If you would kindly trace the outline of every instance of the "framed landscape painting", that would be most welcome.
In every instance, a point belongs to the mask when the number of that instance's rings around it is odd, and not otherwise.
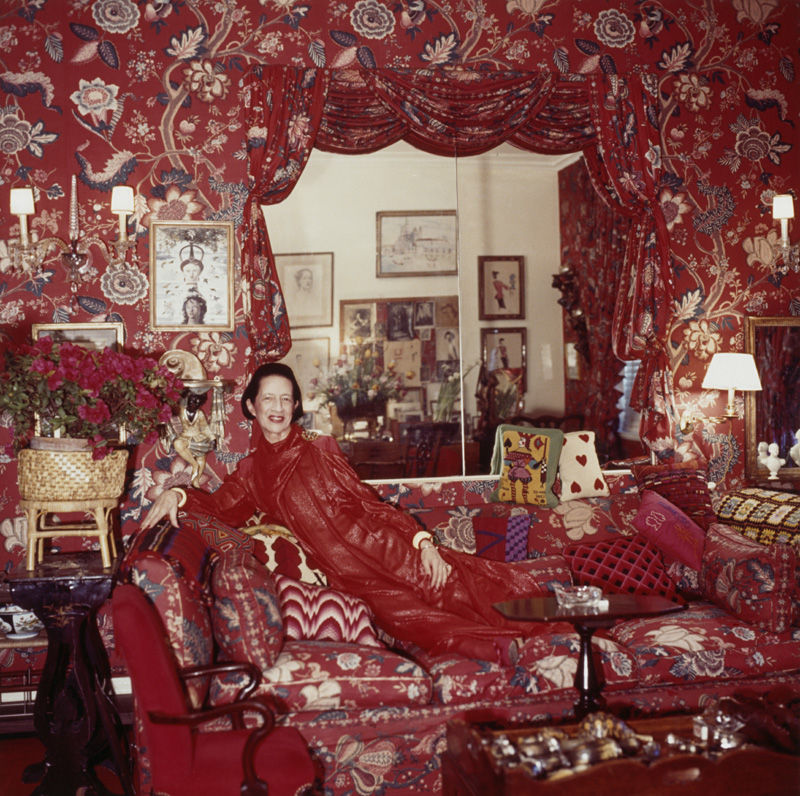
[[[389,211],[377,213],[377,277],[443,276],[457,274],[457,243],[456,210],[436,211]]]

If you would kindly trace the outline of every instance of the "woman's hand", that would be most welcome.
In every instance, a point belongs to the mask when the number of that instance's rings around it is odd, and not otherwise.
[[[147,515],[140,526],[142,530],[146,530],[156,525],[164,516],[169,516],[172,526],[179,527],[178,512],[179,504],[181,500],[181,496],[178,491],[168,490],[164,490],[157,498],[154,502]]]
[[[443,560],[435,546],[432,544],[424,547],[421,551],[423,571],[431,577],[431,587],[437,590],[443,588],[452,569],[452,567]]]

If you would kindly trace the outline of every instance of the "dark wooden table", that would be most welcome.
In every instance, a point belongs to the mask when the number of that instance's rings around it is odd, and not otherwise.
[[[598,679],[593,657],[591,641],[596,628],[610,627],[621,620],[660,615],[680,611],[686,607],[659,596],[647,596],[628,594],[604,594],[601,606],[567,608],[559,606],[555,597],[539,598],[522,598],[499,603],[494,606],[505,617],[512,620],[549,622],[566,621],[574,626],[580,638],[580,650],[575,682],[579,697],[575,705],[575,714],[578,719],[604,706],[599,694],[603,686]]]
[[[124,728],[115,705],[108,660],[96,623],[96,612],[110,596],[115,577],[116,562],[105,568],[98,552],[49,555],[31,571],[21,566],[7,574],[13,603],[34,612],[46,628],[48,643],[47,655],[34,706],[34,727],[46,750],[45,760],[26,768],[22,781],[39,783],[33,792],[33,796],[109,796],[112,792],[97,778],[94,768],[101,763],[112,763],[126,796],[133,794]]]

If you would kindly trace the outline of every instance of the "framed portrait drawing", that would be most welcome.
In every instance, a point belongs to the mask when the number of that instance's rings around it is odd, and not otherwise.
[[[276,254],[275,259],[278,276],[283,292],[289,318],[292,329],[327,326],[333,326],[333,269],[334,257],[332,252],[317,253]]]
[[[312,380],[319,377],[321,373],[328,370],[330,362],[330,338],[297,339],[293,338],[291,347],[287,355],[280,361],[291,367],[301,388],[304,401],[304,408],[311,409],[316,407],[317,401],[307,399],[308,394],[313,391],[311,384]]]
[[[527,329],[523,327],[509,327],[506,328],[481,329],[481,347],[483,360],[486,364],[487,372],[503,369],[521,369],[525,374],[526,370],[526,345]],[[522,383],[525,384],[527,380],[523,377]]]
[[[478,261],[479,299],[479,320],[496,320],[500,319],[521,320],[525,318],[524,288],[524,258],[520,256],[479,256]]]
[[[457,274],[457,235],[455,210],[436,211],[386,211],[377,213],[377,277],[435,276]]]
[[[203,221],[181,222],[153,221],[150,226],[150,324],[152,329],[163,331],[232,331],[234,327],[233,299],[234,244],[232,222]]]
[[[124,327],[122,322],[99,322],[82,324],[69,323],[33,324],[31,330],[32,337],[34,342],[44,337],[52,337],[54,342],[71,342],[86,348],[101,350],[108,347],[120,352],[124,342]]]
[[[377,332],[376,303],[372,301],[354,300],[340,300],[340,341],[347,346],[355,343],[356,338],[373,339]]]

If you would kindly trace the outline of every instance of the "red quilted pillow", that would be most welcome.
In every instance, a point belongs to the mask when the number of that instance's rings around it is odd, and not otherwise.
[[[675,584],[666,572],[657,548],[641,535],[588,545],[579,545],[565,550],[564,555],[570,564],[577,585],[597,585],[606,593],[628,593],[644,595],[661,595],[671,600],[675,595]]]
[[[280,604],[286,638],[296,640],[323,640],[347,642],[376,647],[384,646],[378,639],[372,620],[372,614],[366,603],[359,598],[330,589],[309,585],[276,573],[274,579]]]

